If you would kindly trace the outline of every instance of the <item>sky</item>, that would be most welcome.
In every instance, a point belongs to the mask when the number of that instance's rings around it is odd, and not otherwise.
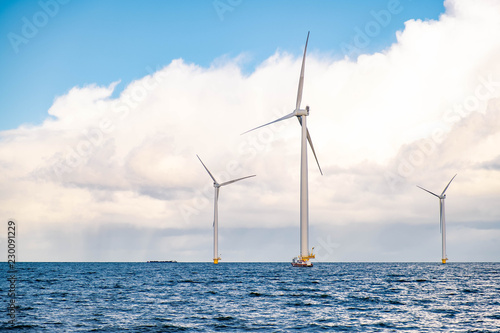
[[[300,126],[291,119],[242,135],[246,131],[294,111],[305,36],[310,30],[302,103],[310,107],[308,126],[324,175],[320,174],[309,149],[309,173],[310,245],[315,247],[317,262],[441,261],[438,199],[417,188],[416,184],[439,194],[457,173],[446,193],[447,254],[450,262],[500,260],[500,62],[500,3],[494,0],[277,1],[216,0],[212,1],[91,1],[66,0],[4,1],[0,3],[0,217],[5,221],[16,220],[18,261],[128,261],[169,260],[207,262],[212,260],[213,187],[211,179],[197,159],[197,153],[219,182],[255,174],[253,178],[222,187],[219,202],[219,250],[223,262],[240,261],[287,262],[299,254],[299,202]],[[0,240],[7,242],[6,222]]]

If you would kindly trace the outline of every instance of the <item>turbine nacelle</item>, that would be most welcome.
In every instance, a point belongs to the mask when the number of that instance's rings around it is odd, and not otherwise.
[[[295,110],[294,113],[297,117],[304,116],[309,116],[309,106],[306,106],[306,109],[303,109]]]

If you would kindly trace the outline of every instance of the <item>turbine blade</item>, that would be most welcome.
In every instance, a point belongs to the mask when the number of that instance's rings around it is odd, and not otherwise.
[[[318,159],[316,155],[312,141],[309,132],[307,128],[307,139],[311,148],[316,161],[321,175],[323,175]]]
[[[429,191],[424,188],[417,185],[417,187],[418,187],[431,194],[439,198],[440,198],[440,196],[434,193]]]
[[[220,185],[220,186],[224,186],[241,180],[248,178],[254,177],[257,175],[250,175],[252,176],[248,176],[240,178],[225,182],[221,184]]]
[[[456,176],[457,174],[450,180],[450,181],[443,191],[441,195],[442,197],[453,180]]]
[[[219,191],[219,187],[217,187],[216,190],[215,198],[214,199],[216,203],[217,208],[218,207]],[[215,220],[214,218],[213,227],[215,227]]]
[[[271,124],[277,122],[290,118],[294,116],[295,116],[295,112],[293,112],[289,114],[271,122],[265,124],[252,129],[245,132],[240,135],[242,135],[260,128]]]
[[[204,164],[201,159],[198,155],[196,155],[206,170],[215,183],[217,183],[217,182],[214,177],[210,172],[206,166]]]
[[[312,143],[312,140],[309,133],[308,129],[306,129],[307,135],[307,139],[311,148],[316,161],[321,175],[323,175],[320,165],[315,152],[314,147]],[[301,126],[302,126],[302,122],[300,117],[297,117],[298,120]]]
[[[442,229],[443,225],[442,226],[443,218],[443,214],[442,199],[440,199],[440,233],[442,233]]]
[[[309,35],[310,32],[308,32],[308,33],[305,46],[304,51],[301,69],[300,75],[299,82],[297,97],[296,106],[296,110],[298,110],[300,109],[300,105],[301,103],[303,86],[304,76],[305,62],[307,47]]]

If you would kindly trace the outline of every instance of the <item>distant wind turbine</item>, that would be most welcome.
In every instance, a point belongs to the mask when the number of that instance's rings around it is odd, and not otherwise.
[[[456,176],[456,174],[450,181],[443,191],[442,191],[441,195],[438,195],[432,192],[431,192],[424,188],[417,185],[417,187],[418,187],[427,192],[439,198],[440,204],[440,229],[442,236],[442,263],[445,264],[448,259],[447,260],[446,249],[446,237],[445,214],[445,200],[446,196],[445,193],[451,183]]]
[[[295,110],[291,113],[271,122],[260,126],[243,133],[244,134],[262,127],[296,116],[302,128],[301,147],[301,164],[300,187],[300,253],[299,257],[293,259],[292,264],[295,267],[311,267],[312,263],[308,260],[315,258],[315,256],[312,252],[309,252],[308,237],[309,216],[308,211],[308,175],[307,152],[307,143],[308,141],[317,163],[320,173],[322,174],[321,168],[318,161],[306,123],[306,118],[309,114],[309,105],[304,109],[300,109],[303,88],[306,53],[309,35],[309,31],[308,33],[304,50],[304,51],[300,76]]]
[[[214,199],[214,223],[213,221],[214,235],[213,258],[214,264],[218,264],[218,261],[222,259],[218,256],[218,208],[219,188],[226,185],[248,178],[256,176],[254,175],[248,176],[232,180],[219,184],[198,155],[196,155],[202,164],[205,169],[213,180],[213,185],[215,190]]]

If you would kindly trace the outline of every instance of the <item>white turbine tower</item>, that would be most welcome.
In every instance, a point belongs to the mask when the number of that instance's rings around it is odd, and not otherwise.
[[[307,151],[307,141],[308,141],[315,158],[321,174],[322,172],[317,158],[314,149],[312,142],[306,123],[306,118],[309,114],[309,105],[304,109],[300,109],[303,88],[304,76],[305,62],[307,46],[309,35],[308,31],[303,57],[298,88],[296,104],[295,110],[291,113],[274,121],[260,126],[243,133],[244,134],[254,130],[295,116],[297,117],[302,129],[301,146],[301,164],[300,187],[300,254],[298,258],[294,258],[292,265],[300,267],[311,267],[312,263],[308,260],[315,258],[315,256],[312,252],[309,252],[308,237],[309,216],[308,209],[308,174]]]
[[[213,258],[214,264],[218,264],[218,261],[222,259],[218,256],[218,207],[219,189],[220,187],[248,178],[256,176],[254,175],[248,176],[232,180],[219,184],[211,173],[208,169],[204,164],[201,159],[198,155],[196,155],[212,179],[215,192],[214,197],[214,220],[213,224],[214,232],[214,237]]]
[[[440,229],[442,236],[442,263],[445,264],[448,259],[447,260],[446,251],[446,237],[445,214],[445,200],[446,196],[445,193],[451,183],[456,176],[456,174],[450,181],[443,191],[442,191],[441,195],[438,195],[434,193],[429,191],[424,188],[417,185],[417,187],[418,187],[431,194],[439,198],[440,204]]]

